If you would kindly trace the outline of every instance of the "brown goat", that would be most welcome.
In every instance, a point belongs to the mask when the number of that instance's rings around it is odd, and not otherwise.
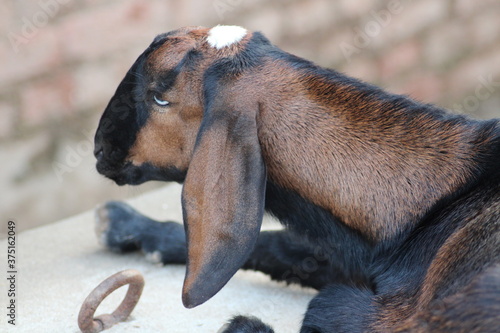
[[[156,180],[184,182],[182,201],[185,230],[177,223],[158,223],[133,213],[114,202],[104,207],[107,218],[102,236],[109,247],[124,250],[142,248],[147,252],[158,252],[162,262],[187,262],[182,301],[186,307],[195,307],[215,295],[239,268],[262,270],[273,278],[321,289],[310,304],[300,332],[494,332],[500,328],[500,121],[477,121],[390,93],[281,51],[259,33],[251,33],[240,27],[220,26],[210,29],[190,26],[158,36],[130,69],[102,116],[94,143],[98,171],[121,185]],[[235,317],[224,332],[272,332],[271,328],[254,318]],[[259,233],[264,210],[276,216],[289,230]],[[306,260],[315,262],[314,272],[299,269]]]

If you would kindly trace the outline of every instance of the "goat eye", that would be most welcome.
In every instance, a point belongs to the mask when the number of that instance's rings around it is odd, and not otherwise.
[[[170,104],[168,101],[164,100],[163,100],[159,98],[155,95],[153,95],[153,98],[156,104],[160,106],[166,106]]]

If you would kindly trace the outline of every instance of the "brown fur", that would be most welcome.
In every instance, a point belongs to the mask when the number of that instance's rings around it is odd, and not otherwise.
[[[126,159],[137,167],[147,163],[159,168],[175,168],[187,173],[183,193],[183,205],[189,243],[189,264],[184,288],[185,304],[198,305],[213,295],[241,265],[246,251],[233,262],[233,251],[252,247],[259,228],[263,197],[262,178],[294,193],[328,212],[357,233],[374,248],[419,228],[428,214],[437,214],[436,220],[448,220],[455,231],[439,247],[422,280],[410,295],[393,294],[373,298],[378,314],[371,327],[374,331],[425,331],[438,329],[446,332],[454,315],[448,308],[475,291],[488,298],[482,282],[489,283],[498,270],[494,264],[500,257],[500,200],[497,187],[487,192],[467,187],[482,176],[484,160],[497,140],[498,124],[489,128],[478,123],[451,116],[444,110],[421,111],[425,106],[405,103],[401,98],[380,97],[379,92],[350,80],[333,80],[329,77],[298,70],[295,65],[284,59],[267,57],[247,71],[227,71],[212,88],[211,105],[206,105],[206,72],[220,59],[237,59],[253,38],[250,32],[239,42],[219,50],[209,46],[205,39],[208,29],[195,27],[172,32],[164,43],[148,56],[144,69],[147,91],[156,91],[162,74],[174,70],[189,51],[196,50],[199,56],[197,62],[179,72],[174,85],[158,97],[171,103],[167,109],[152,104],[146,124],[139,131]],[[217,286],[190,299],[188,294],[207,285],[199,277],[210,277],[210,270],[227,262],[230,266]],[[444,207],[439,206],[440,201],[453,196],[461,197]],[[456,193],[469,193],[462,197]]]
[[[407,221],[413,221],[429,208],[435,200],[450,193],[466,181],[470,175],[471,161],[462,158],[471,154],[466,142],[460,143],[467,129],[463,127],[444,124],[438,126],[432,119],[418,118],[410,121],[402,115],[393,114],[385,119],[371,116],[390,106],[379,104],[376,100],[358,99],[357,92],[345,87],[327,87],[335,90],[339,100],[324,100],[319,102],[323,87],[312,78],[300,78],[289,69],[285,77],[286,87],[280,87],[264,88],[283,93],[264,102],[261,117],[260,137],[268,165],[269,176],[282,186],[292,189],[338,216],[342,216],[345,223],[377,241],[393,236],[396,228]],[[294,139],[285,137],[299,132],[303,138],[298,146]],[[276,77],[276,73],[269,73],[268,77]],[[313,105],[309,102],[311,98],[317,102]],[[279,99],[280,104],[272,102]],[[379,134],[385,128],[383,136]],[[287,147],[287,142],[294,143]],[[288,69],[282,68],[280,73]]]
[[[390,107],[375,100],[362,99],[349,87],[333,87],[314,78],[304,78],[284,64],[274,63],[241,79],[234,87],[234,98],[241,102],[263,95],[259,117],[259,136],[268,169],[268,176],[279,185],[293,190],[334,214],[343,217],[346,224],[365,233],[375,241],[392,237],[396,231],[393,227],[418,218],[438,199],[451,193],[469,178],[472,164],[470,145],[464,139],[469,129],[462,125],[440,124],[423,116],[408,120],[405,115],[392,114],[386,118],[376,118],[372,115]],[[140,133],[129,159],[136,165],[148,161],[160,167],[168,163],[182,169],[187,169],[203,113],[201,95],[201,73],[208,62],[200,65],[194,73],[181,73],[176,88],[161,97],[182,106],[182,111],[172,106],[166,114],[154,113]],[[155,62],[152,72],[165,71],[178,62],[163,61]],[[296,141],[285,136],[301,132],[305,139],[300,146],[285,144]],[[338,100],[325,101],[320,99],[324,89],[334,90]],[[155,60],[165,50],[161,47],[153,56]],[[266,99],[266,89],[276,92]],[[287,170],[286,168],[301,165],[300,169]],[[303,159],[311,162],[301,166]],[[382,137],[379,129],[385,129]]]

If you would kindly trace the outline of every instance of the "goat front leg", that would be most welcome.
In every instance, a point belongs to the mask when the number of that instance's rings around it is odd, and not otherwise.
[[[364,287],[349,286],[342,284],[335,283],[322,289],[310,303],[304,318],[302,326],[300,330],[301,333],[325,333],[329,332],[348,333],[353,333],[372,332],[370,324],[377,316],[377,310],[374,301],[375,297],[372,291]],[[219,332],[226,333],[274,333],[273,329],[255,317],[249,317],[237,316],[219,330]]]
[[[319,290],[330,283],[341,281],[344,279],[343,271],[332,265],[330,257],[326,255],[326,251],[318,246],[314,247],[302,238],[292,232],[285,230],[277,231],[264,231],[260,233],[257,243],[253,252],[242,268],[260,271],[267,274],[274,280],[286,282],[314,288]]]
[[[166,264],[186,264],[187,255],[185,230],[183,225],[175,222],[159,222],[142,215],[127,204],[120,202],[109,202],[96,210],[96,232],[100,242],[104,246],[116,252],[126,252],[138,250],[142,250],[150,261]],[[255,249],[242,268],[252,270],[260,271],[269,275],[275,280],[298,284],[319,289],[331,282],[339,280],[341,272],[330,265],[330,261],[320,255],[307,243],[297,236],[286,230],[278,231],[264,231],[260,233]]]
[[[155,263],[173,264],[186,264],[187,254],[186,239],[183,225],[178,223],[169,221],[165,222],[159,222],[144,216],[125,203],[112,201],[107,203],[96,210],[96,233],[100,243],[111,250],[117,252],[127,252],[139,250],[143,251],[147,259]]]

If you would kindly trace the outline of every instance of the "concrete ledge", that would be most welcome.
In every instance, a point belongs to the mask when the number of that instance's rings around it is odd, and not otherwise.
[[[110,252],[100,246],[94,234],[94,221],[93,212],[86,213],[46,226],[16,234],[17,280],[17,310],[16,327],[7,324],[7,307],[6,288],[2,287],[0,330],[27,332],[79,332],[77,318],[81,304],[92,289],[109,276],[119,271],[131,268],[139,270],[144,276],[146,283],[141,299],[128,321],[117,325],[106,332],[215,332],[231,317],[238,314],[254,315],[273,326],[277,332],[297,332],[309,301],[315,294],[313,290],[287,286],[271,281],[267,276],[254,272],[239,271],[225,287],[211,300],[195,309],[187,310],[181,304],[181,291],[185,268],[181,265],[161,266],[148,263],[141,253],[123,255]],[[136,209],[156,219],[181,221],[180,198],[180,185],[170,185],[164,188],[129,201]],[[120,288],[99,307],[95,314],[109,313],[118,305],[125,293],[126,288]],[[0,240],[0,255],[3,268],[6,262],[7,239]],[[263,228],[277,228],[266,221]]]

